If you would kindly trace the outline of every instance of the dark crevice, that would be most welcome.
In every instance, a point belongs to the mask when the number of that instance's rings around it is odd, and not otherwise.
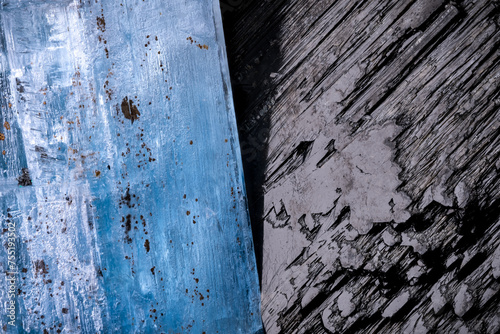
[[[267,142],[271,125],[269,115],[259,115],[260,107],[270,103],[270,78],[272,73],[277,73],[282,63],[282,59],[279,44],[273,42],[280,38],[281,16],[276,12],[291,0],[284,0],[267,4],[254,0],[220,0],[221,8],[235,109],[237,121],[249,209],[259,278],[261,282],[262,276],[264,205],[263,198],[264,192],[265,174],[267,163],[266,159],[268,147]],[[251,30],[255,28],[262,31],[258,40],[238,39],[238,32]],[[261,21],[260,26],[256,27],[256,22],[249,20],[250,17],[272,17],[271,20]],[[248,126],[250,120],[256,120],[252,126]],[[251,69],[247,70],[246,65],[251,65]],[[273,26],[265,29],[265,24]],[[262,103],[254,105],[257,100]]]

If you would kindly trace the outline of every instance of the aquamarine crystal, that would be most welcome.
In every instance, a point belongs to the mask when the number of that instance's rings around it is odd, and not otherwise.
[[[0,324],[10,332],[119,333],[256,333],[261,329],[259,289],[245,194],[241,160],[218,2],[213,0],[2,0],[0,11],[0,82],[1,86],[0,139],[0,214],[3,230],[0,263],[5,276],[0,289]]]

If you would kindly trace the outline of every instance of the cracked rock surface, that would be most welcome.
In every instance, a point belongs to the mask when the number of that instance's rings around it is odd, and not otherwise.
[[[225,22],[247,184],[261,276],[263,320],[267,333],[497,333],[500,329],[500,180],[498,173],[500,166],[500,2],[483,0],[443,1],[416,0],[388,1],[279,0],[250,2],[233,15],[234,21]]]

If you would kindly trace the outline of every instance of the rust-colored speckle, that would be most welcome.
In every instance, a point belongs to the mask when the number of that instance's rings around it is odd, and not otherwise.
[[[5,135],[2,133],[0,133],[0,140],[3,140],[1,141],[5,140]]]
[[[201,49],[209,50],[207,49],[209,48],[208,45],[204,44],[203,45],[199,44],[198,44],[196,45]]]
[[[2,152],[3,155],[6,155],[6,151],[4,149]]]
[[[35,275],[42,274],[48,274],[48,272],[46,264],[45,265],[44,260],[37,260],[35,263]]]
[[[10,130],[11,129],[10,125],[6,120],[4,123],[4,127],[6,130]]]
[[[140,115],[141,115],[138,109],[134,104],[133,100],[127,98],[129,97],[125,97],[122,101],[121,106],[121,110],[126,119],[132,120],[131,121],[133,125],[134,120],[138,120]]]
[[[98,170],[95,171],[95,176],[98,177],[101,175],[101,172]]]
[[[151,269],[152,274],[155,275],[155,267],[154,265]]]
[[[190,144],[191,145],[193,145],[193,141],[191,139]]]
[[[225,139],[226,144],[228,141],[228,139]]]
[[[97,26],[100,31],[103,32],[105,31],[105,21],[104,16],[101,16],[96,18],[97,22]]]
[[[190,215],[190,211],[186,211],[186,215],[190,216],[188,215]]]
[[[150,243],[148,239],[147,238],[144,244],[144,246],[147,252],[151,251],[150,250]]]

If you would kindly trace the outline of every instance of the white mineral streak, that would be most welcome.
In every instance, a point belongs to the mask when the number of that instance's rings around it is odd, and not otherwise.
[[[493,260],[491,264],[492,272],[492,274],[495,279],[499,279],[500,277],[500,244],[497,249],[495,251],[493,255]]]
[[[410,297],[410,296],[409,292],[405,291],[402,293],[389,303],[389,304],[385,309],[382,314],[383,315],[381,316],[386,318],[391,317],[397,313],[408,301]]]
[[[337,300],[339,311],[340,309],[341,315],[343,318],[347,317],[356,309],[356,305],[352,302],[353,297],[352,293],[346,290],[341,293]]]
[[[455,314],[461,317],[473,306],[473,297],[467,285],[463,284],[458,291],[453,301],[453,305]]]

